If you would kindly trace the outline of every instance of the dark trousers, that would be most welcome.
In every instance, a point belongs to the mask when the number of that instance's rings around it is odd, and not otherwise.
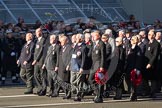
[[[46,91],[47,85],[47,74],[46,70],[43,70],[41,65],[36,64],[34,67],[34,77],[38,88],[37,92],[42,92],[40,91],[45,92]]]
[[[57,82],[56,81],[57,73],[53,70],[48,70],[47,68],[47,74],[48,82],[49,90],[50,88],[49,94],[58,94],[57,90],[58,86]]]
[[[95,83],[95,78],[94,80],[95,76],[95,71],[90,71],[89,80],[89,81],[92,91],[93,89],[96,94],[97,98],[102,98],[102,97],[104,90],[104,86],[99,84]]]
[[[16,63],[14,64],[4,63],[3,65],[1,74],[2,78],[6,78],[7,76],[7,72],[10,71],[11,73],[12,80],[15,80],[16,79],[17,67]]]
[[[27,91],[33,91],[33,86],[34,88],[33,83],[33,77],[34,75],[33,68],[25,69],[26,68],[21,68],[20,71],[20,75],[21,79],[25,82],[27,87]]]
[[[130,93],[131,91],[130,99],[136,99],[137,97],[137,86],[135,85],[131,82],[131,86]]]

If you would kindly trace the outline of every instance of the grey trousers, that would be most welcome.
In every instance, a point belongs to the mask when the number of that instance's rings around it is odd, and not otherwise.
[[[20,70],[20,75],[21,79],[25,82],[27,87],[27,91],[33,91],[33,79],[34,73],[32,68],[28,69],[22,68]]]
[[[49,94],[58,94],[57,91],[58,85],[56,81],[57,75],[57,73],[53,70],[48,70],[47,68],[47,74],[48,82],[49,90],[50,88]]]
[[[84,91],[85,87],[84,89],[84,83],[86,78],[86,74],[80,74],[77,72],[72,72],[71,70],[71,75],[70,82],[72,86],[71,89],[72,92],[76,91],[77,94],[75,95],[78,97],[80,97],[82,93],[86,92]]]

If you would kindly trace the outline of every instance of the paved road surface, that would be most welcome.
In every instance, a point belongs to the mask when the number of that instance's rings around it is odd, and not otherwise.
[[[81,101],[83,102],[75,102],[71,99],[72,100],[64,100],[62,99],[63,95],[63,93],[60,94],[60,97],[55,98],[51,98],[44,96],[42,96],[40,97],[33,94],[31,95],[24,95],[23,93],[26,87],[20,86],[17,87],[0,87],[0,108],[162,108],[162,94],[159,95],[158,99],[154,100],[147,98],[141,98],[136,102],[129,102],[129,98],[127,96],[122,99],[123,100],[117,101],[111,99],[113,98],[104,99],[104,103],[98,103],[100,104],[93,103],[92,98],[93,100],[93,96],[87,96]]]

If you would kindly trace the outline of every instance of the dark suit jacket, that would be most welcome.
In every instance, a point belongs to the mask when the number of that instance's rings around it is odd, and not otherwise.
[[[71,45],[67,44],[66,44],[64,49],[62,45],[61,47],[60,45],[59,50],[58,56],[59,55],[57,58],[58,64],[57,62],[58,66],[58,76],[64,81],[65,81],[69,82],[70,78],[70,72],[65,70],[67,69],[66,68],[69,64],[70,66],[71,54],[72,49]]]
[[[151,68],[150,69],[146,69],[146,73],[145,71],[146,75],[145,73],[146,77],[150,78],[148,79],[152,78],[150,79],[155,78],[156,78],[157,74],[156,70],[157,68],[158,57],[160,52],[160,44],[154,39],[152,43],[147,43],[146,46],[145,58],[144,63],[146,68],[147,64],[151,64]]]
[[[36,60],[38,65],[43,65],[44,61],[43,52],[44,48],[45,38],[42,37],[40,41],[37,40],[35,47],[34,56],[34,60]]]
[[[137,45],[136,45],[134,49],[130,48],[130,50],[129,50],[126,62],[126,72],[129,74],[133,69],[137,69],[141,71],[142,67],[142,63],[141,65],[142,61],[142,55],[140,47]]]
[[[115,52],[114,56],[118,58],[118,61],[115,73],[123,73],[124,71],[125,62],[125,58],[126,54],[125,55],[125,50],[121,44],[119,47],[118,45],[115,49],[115,50],[114,54]],[[116,61],[111,61],[114,62]]]
[[[33,66],[32,65],[34,50],[34,42],[30,42],[27,46],[27,43],[24,45],[21,51],[21,53],[19,59],[20,64],[22,68],[32,68]],[[23,65],[24,61],[27,61],[27,64],[25,65]]]
[[[105,63],[106,51],[106,47],[104,43],[104,41],[103,43],[100,39],[97,45],[93,44],[92,57],[92,61],[93,65],[92,66],[94,71],[95,71],[99,68],[101,68],[99,67],[105,68]]]
[[[58,51],[58,47],[56,44],[53,48],[52,44],[51,46],[49,46],[45,60],[45,62],[44,63],[47,70],[54,70],[56,66],[57,62]]]
[[[79,72],[79,71],[81,67],[84,71],[86,68],[86,61],[85,63],[86,55],[86,48],[85,44],[81,43],[83,44],[79,45],[77,44],[72,51],[71,66],[72,71],[75,72]],[[76,54],[76,58],[75,56]]]
[[[72,48],[70,44],[66,44],[65,47],[66,47],[64,52],[62,54],[62,59],[65,66],[68,66],[70,63],[71,58]],[[59,51],[61,51],[60,49]]]
[[[146,45],[142,42],[139,44],[138,45],[141,49],[142,55],[144,55],[146,50]]]
[[[111,45],[108,43],[106,43],[106,59],[105,57],[106,61],[106,64],[105,65],[107,69],[108,69],[111,59],[111,55],[112,49]]]
[[[93,44],[90,40],[87,44],[86,42],[86,59],[85,60],[86,66],[85,70],[87,70],[91,69],[92,65],[92,52]]]

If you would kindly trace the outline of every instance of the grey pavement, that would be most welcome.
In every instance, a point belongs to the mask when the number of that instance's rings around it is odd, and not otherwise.
[[[158,94],[158,98],[153,100],[149,98],[142,98],[140,97],[137,102],[130,102],[128,96],[130,95],[125,95],[122,100],[118,101],[112,99],[112,98],[113,97],[104,99],[104,103],[97,103],[99,104],[93,103],[93,101],[92,100],[94,96],[85,96],[83,100],[80,102],[74,102],[72,99],[74,98],[67,100],[62,100],[63,94],[62,92],[59,97],[55,98],[50,98],[46,96],[38,96],[33,94],[29,95],[24,95],[25,87],[21,85],[22,86],[11,86],[13,87],[8,86],[0,87],[0,108],[162,108],[162,93]],[[33,90],[36,91],[36,89]]]

